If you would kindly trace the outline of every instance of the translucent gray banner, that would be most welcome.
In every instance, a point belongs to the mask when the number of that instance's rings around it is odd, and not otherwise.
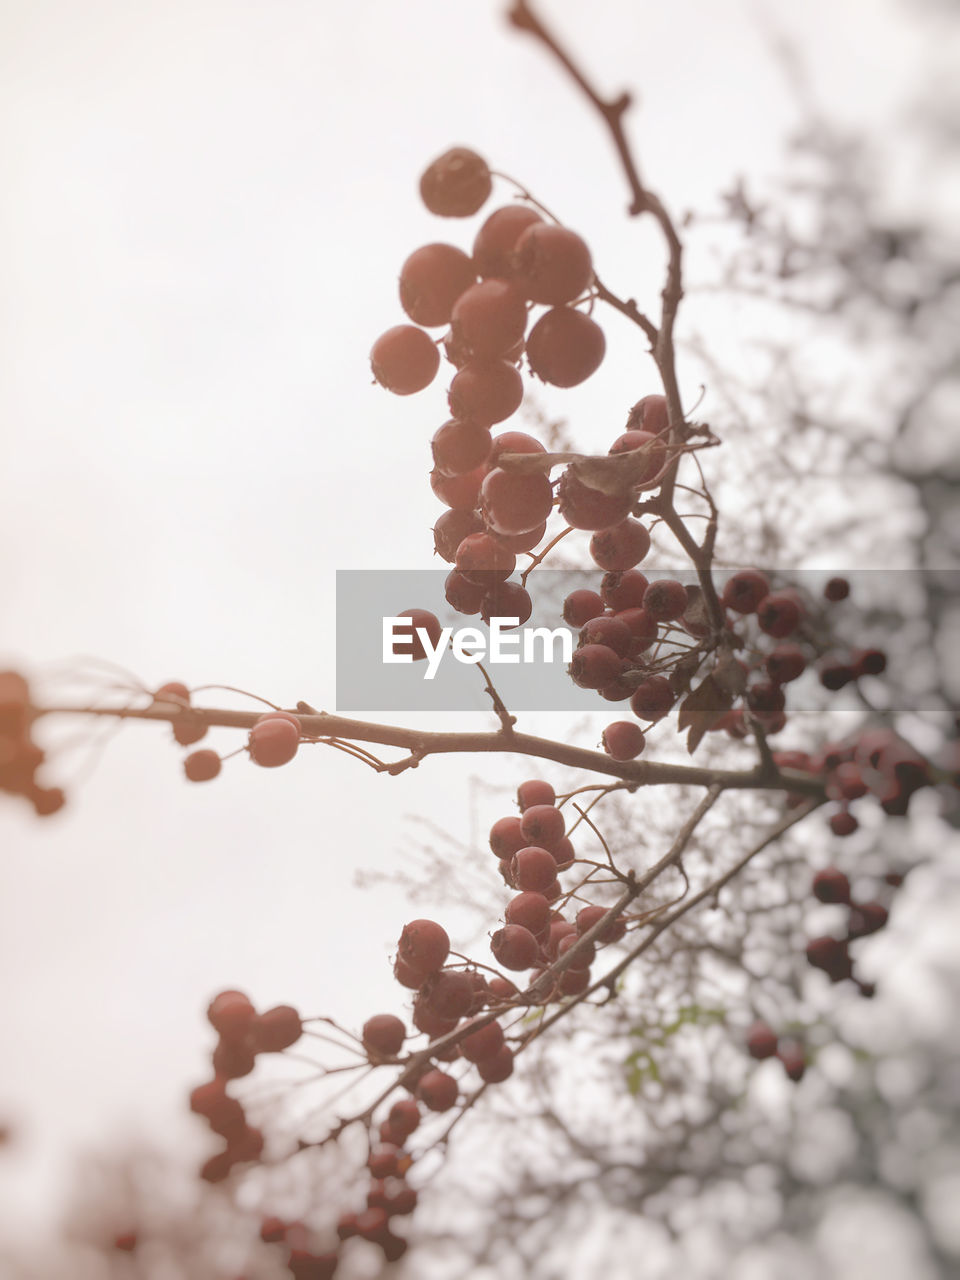
[[[532,601],[532,615],[523,625],[507,629],[455,611],[444,597],[449,568],[418,571],[337,571],[337,710],[342,714],[363,712],[466,711],[490,709],[485,678],[475,660],[478,656],[510,711],[612,712],[618,719],[631,717],[629,700],[605,700],[596,689],[579,688],[566,670],[581,629],[563,621],[564,600],[574,591],[600,591],[601,570],[554,570],[538,567],[525,584]],[[948,686],[957,678],[956,647],[938,655],[931,647],[930,601],[937,600],[938,627],[960,635],[959,572],[851,571],[842,575],[850,584],[850,598],[833,602],[824,599],[824,584],[838,572],[806,571],[786,574],[765,570],[775,591],[792,584],[805,602],[805,619],[798,631],[780,640],[760,632],[752,615],[737,626],[744,643],[736,655],[748,664],[780,643],[799,644],[808,658],[808,670],[784,686],[789,714],[823,714],[825,707],[850,708],[855,680],[842,698],[829,696],[818,678],[818,661],[868,648],[884,650],[891,670],[881,703],[904,711],[941,708],[936,669],[940,668]],[[698,648],[695,572],[638,566],[647,579],[677,579],[693,591],[693,605],[683,620],[661,625],[661,637],[642,656],[651,673],[666,673],[684,655],[693,663]],[[426,658],[411,660],[408,629],[393,620],[414,608],[432,613],[444,629],[437,645],[425,635]],[[693,687],[710,671],[714,660],[708,657],[692,677]],[[715,578],[719,592],[732,571],[716,571]],[[751,680],[765,678],[761,662]]]

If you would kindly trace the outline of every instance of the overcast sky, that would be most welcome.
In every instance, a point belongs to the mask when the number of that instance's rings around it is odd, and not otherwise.
[[[420,170],[450,144],[470,144],[588,237],[600,274],[651,306],[662,284],[656,238],[625,219],[626,189],[600,125],[539,47],[505,27],[502,3],[269,0],[8,0],[0,5],[0,377],[0,662],[34,673],[45,698],[62,692],[51,676],[82,654],[120,663],[152,686],[169,679],[237,685],[289,706],[299,698],[334,709],[334,570],[424,567],[439,507],[427,488],[429,437],[445,415],[442,384],[402,401],[371,385],[367,353],[378,333],[402,319],[395,292],[400,263],[419,244],[441,238],[468,246],[477,225],[433,220],[416,199]],[[263,1005],[285,1001],[359,1026],[370,1013],[399,1006],[386,957],[410,907],[394,891],[353,888],[355,868],[390,866],[409,837],[404,814],[428,813],[464,841],[476,840],[508,801],[470,793],[463,762],[437,760],[397,781],[375,777],[336,752],[307,751],[288,769],[263,772],[239,758],[210,786],[189,787],[166,728],[132,724],[95,756],[70,752],[50,767],[50,782],[67,779],[69,808],[42,825],[16,800],[0,804],[1,1111],[21,1136],[0,1167],[5,1217],[25,1223],[48,1209],[66,1151],[138,1128],[156,1138],[179,1130],[200,1150],[204,1144],[185,1114],[185,1090],[204,1075],[209,1036],[201,1013],[212,991],[239,985]],[[606,92],[636,91],[630,126],[645,177],[675,211],[712,209],[734,176],[771,173],[796,110],[769,39],[774,30],[797,41],[825,111],[882,131],[916,78],[921,45],[907,6],[870,0],[638,3],[634,0],[550,0],[543,7]],[[609,321],[610,358],[591,382],[543,403],[566,411],[584,448],[610,436],[609,422],[653,386],[633,335]],[[484,763],[491,782],[525,775]],[[224,750],[238,741],[222,730],[211,741]]]

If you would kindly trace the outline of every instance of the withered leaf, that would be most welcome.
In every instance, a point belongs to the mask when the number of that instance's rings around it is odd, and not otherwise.
[[[688,729],[687,748],[689,755],[694,752],[705,734],[732,705],[734,698],[733,692],[722,687],[716,680],[713,673],[705,677],[696,688],[689,693],[679,708],[678,727],[680,731]]]

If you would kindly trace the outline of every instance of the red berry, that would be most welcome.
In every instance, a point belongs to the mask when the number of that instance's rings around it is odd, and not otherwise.
[[[536,961],[539,951],[539,945],[534,934],[519,924],[507,924],[504,928],[494,932],[491,941],[491,950],[498,963],[511,970],[517,971],[529,969]]]
[[[511,535],[497,534],[498,538],[506,548],[516,553],[533,551],[544,538],[546,531],[546,522],[544,521],[534,529],[524,533]]]
[[[641,429],[654,433],[662,433],[667,430],[669,421],[666,397],[661,394],[651,394],[642,398],[631,408],[628,418],[627,427],[631,430]]]
[[[601,596],[606,606],[619,612],[641,607],[644,595],[649,585],[648,579],[640,570],[632,569],[607,571],[601,581]]]
[[[782,638],[792,633],[800,623],[802,615],[801,607],[793,597],[785,592],[771,592],[761,600],[756,610],[760,629],[776,638]]]
[[[785,696],[781,687],[772,681],[758,681],[749,687],[746,693],[746,701],[747,705],[754,716],[761,720],[777,716],[783,710],[785,703]]]
[[[853,664],[855,678],[859,678],[864,675],[878,676],[885,671],[887,663],[886,654],[881,650],[874,648],[855,650],[851,655],[851,660]]]
[[[482,468],[466,474],[450,478],[435,468],[430,473],[431,488],[438,499],[450,508],[472,510],[478,505],[480,486],[486,471]]]
[[[396,617],[409,619],[409,623],[400,625],[395,629],[393,649],[395,654],[410,654],[414,661],[425,660],[427,655],[423,640],[418,632],[425,631],[434,650],[441,639],[442,627],[435,615],[428,611],[414,608],[401,611]]]
[[[518,431],[505,431],[494,437],[490,456],[487,462],[488,471],[499,465],[499,459],[504,454],[529,454],[546,452],[544,445],[534,437],[526,433]]]
[[[260,1230],[260,1239],[266,1243],[276,1243],[285,1239],[287,1231],[287,1225],[282,1219],[273,1216],[262,1219]]]
[[[814,896],[823,903],[850,903],[850,886],[847,876],[841,871],[834,867],[829,867],[816,873],[813,880],[812,885]]]
[[[639,719],[653,721],[659,720],[668,713],[674,702],[674,695],[668,679],[662,676],[652,676],[639,685],[631,698],[631,709]]]
[[[651,543],[648,529],[637,520],[627,519],[616,525],[594,533],[590,541],[590,555],[598,566],[606,570],[627,570],[641,562],[648,553]]]
[[[402,1135],[404,1140],[417,1129],[420,1122],[420,1112],[417,1103],[412,1099],[401,1099],[393,1104],[389,1113],[389,1122],[391,1126],[397,1133]]]
[[[507,1079],[513,1073],[514,1059],[513,1053],[505,1043],[493,1054],[477,1063],[478,1072],[483,1080],[487,1083],[500,1083]]]
[[[532,615],[532,600],[525,588],[514,582],[502,582],[495,585],[484,594],[480,612],[482,620],[488,624],[495,618],[501,620],[501,624],[506,630],[511,626],[522,626]],[[508,625],[506,621],[510,619],[516,620]]]
[[[650,617],[659,621],[678,619],[687,608],[687,592],[683,584],[677,580],[667,579],[660,579],[649,583],[643,598],[642,607]]]
[[[623,521],[630,511],[633,500],[630,492],[609,494],[588,486],[578,479],[572,468],[568,467],[562,474],[558,488],[559,510],[565,521],[574,528],[586,530],[604,530]]]
[[[432,1040],[443,1036],[454,1030],[458,1022],[458,1017],[446,1018],[435,1012],[425,1000],[421,991],[413,1002],[412,1020],[415,1027],[426,1035]]]
[[[850,593],[850,583],[846,578],[837,576],[829,579],[824,588],[824,597],[831,602],[837,602],[847,598]]]
[[[268,713],[255,723],[248,736],[248,747],[252,761],[263,767],[279,767],[290,762],[297,753],[301,735],[299,721],[295,724],[289,715]]]
[[[524,811],[520,819],[520,829],[528,844],[551,850],[565,835],[565,821],[563,813],[552,805],[541,804],[531,806]]]
[[[607,726],[603,732],[602,739],[604,750],[615,760],[624,761],[636,758],[644,750],[645,740],[643,732],[635,722],[619,721]]]
[[[619,618],[609,615],[604,615],[590,620],[581,629],[578,640],[579,646],[602,645],[611,649],[622,658],[627,657],[632,641],[632,635],[627,625]]]
[[[805,1072],[806,1065],[804,1053],[801,1047],[792,1045],[778,1047],[776,1054],[777,1058],[782,1062],[785,1072],[790,1079],[797,1082],[802,1078]]]
[[[425,975],[442,967],[449,953],[449,938],[445,930],[436,922],[424,919],[417,919],[404,926],[398,945],[398,956],[411,968]]]
[[[438,519],[434,527],[434,541],[435,551],[449,563],[453,563],[460,543],[463,539],[471,534],[484,531],[483,521],[479,514],[473,511],[461,509],[452,509],[443,513]]]
[[[301,1037],[303,1030],[302,1022],[298,1013],[293,1007],[282,1005],[268,1010],[256,1017],[251,1028],[255,1052],[281,1052],[296,1043]]]
[[[491,849],[499,859],[510,859],[520,849],[524,847],[529,843],[522,831],[520,818],[516,816],[507,816],[496,821],[491,828],[489,839]]]
[[[571,627],[581,628],[592,619],[601,616],[604,611],[604,603],[598,593],[587,589],[576,589],[565,598],[563,605],[563,619]]]
[[[419,187],[421,198],[429,211],[440,216],[467,217],[478,211],[491,193],[492,185],[490,171],[485,161],[474,151],[461,147],[455,147],[442,154],[427,167],[420,179]]]
[[[224,1151],[216,1154],[208,1159],[201,1168],[199,1175],[202,1179],[210,1183],[218,1183],[225,1180],[230,1175],[233,1165],[233,1159]]]
[[[884,927],[888,919],[888,912],[882,904],[875,902],[869,902],[852,907],[848,919],[848,935],[850,939],[856,939],[873,933]]]
[[[752,1025],[747,1034],[746,1043],[750,1056],[759,1061],[773,1056],[777,1053],[778,1038],[765,1022],[759,1021]]]
[[[473,1063],[478,1063],[496,1054],[504,1043],[504,1037],[502,1029],[499,1023],[494,1021],[476,1031],[472,1032],[461,1041],[461,1047],[464,1058]]]
[[[836,982],[851,977],[852,965],[846,942],[829,936],[822,936],[810,940],[806,947],[806,957],[809,964],[826,972],[832,981]]]
[[[264,1145],[264,1138],[261,1130],[248,1125],[242,1133],[234,1136],[228,1141],[227,1152],[233,1163],[244,1163],[256,1161],[260,1158]]]
[[[620,674],[624,666],[624,660],[612,649],[605,645],[589,644],[576,649],[568,669],[571,678],[579,687],[587,689],[599,689],[611,684]]]
[[[430,1070],[420,1080],[417,1091],[420,1098],[430,1110],[438,1112],[447,1111],[455,1105],[459,1094],[459,1090],[456,1080],[449,1075],[438,1070]]]
[[[457,247],[442,243],[431,243],[416,250],[407,258],[401,270],[399,282],[400,301],[405,312],[415,324],[430,327],[449,323],[452,308],[457,299],[477,279],[472,259]]]
[[[534,845],[519,850],[512,860],[511,867],[513,878],[519,889],[541,894],[551,886],[556,878],[557,866],[552,854],[546,849]]]
[[[377,1179],[383,1179],[396,1176],[398,1167],[398,1150],[396,1146],[390,1145],[385,1145],[370,1152],[367,1162],[367,1167],[373,1177]]]
[[[196,782],[208,781],[214,779],[221,772],[221,759],[215,751],[208,749],[204,749],[191,753],[184,761],[184,771],[187,779]]]
[[[548,476],[540,472],[522,473],[497,467],[489,471],[481,484],[480,495],[483,514],[487,523],[495,532],[506,535],[524,533],[541,525],[551,513],[553,502],[553,491]]]
[[[829,655],[820,660],[817,667],[819,679],[822,686],[830,691],[838,691],[857,677],[852,665],[841,657]]]
[[[249,1032],[256,1014],[254,1006],[246,995],[240,991],[229,990],[218,993],[210,1003],[207,1010],[207,1019],[222,1038],[240,1040]]]
[[[832,831],[835,835],[843,837],[853,834],[858,828],[859,824],[855,816],[845,809],[830,816],[829,824]]]
[[[761,602],[769,593],[769,583],[765,575],[756,570],[746,569],[734,573],[724,586],[720,602],[727,608],[743,614],[755,613]]]
[[[440,1017],[446,1019],[458,1019],[468,1013],[473,1002],[474,990],[470,977],[464,972],[456,970],[441,970],[427,978],[421,990],[421,996],[429,1009]]]
[[[458,549],[455,563],[458,571],[468,580],[489,589],[496,583],[509,577],[516,567],[516,556],[489,533],[471,534],[462,541]]]
[[[446,577],[444,590],[446,599],[453,609],[460,613],[468,616],[480,613],[485,594],[485,587],[469,581],[457,570],[452,570]]]
[[[577,385],[593,374],[601,364],[605,353],[605,337],[599,325],[582,313],[566,307],[555,307],[544,314],[535,324],[527,337],[526,350],[531,371],[543,381],[559,387],[571,387]]]
[[[473,285],[458,298],[452,312],[451,327],[455,342],[470,352],[473,359],[488,360],[502,357],[523,336],[527,318],[526,304],[522,293],[516,286],[505,280],[490,278]]]
[[[215,1073],[225,1079],[239,1079],[251,1073],[255,1065],[255,1055],[248,1040],[220,1040],[212,1055],[212,1065]]]
[[[488,428],[452,419],[440,426],[430,442],[435,468],[448,477],[468,474],[481,466],[489,454],[491,446],[491,436]]]
[[[629,608],[616,612],[615,617],[626,625],[631,633],[632,641],[630,652],[630,656],[635,659],[652,645],[656,641],[658,633],[658,624],[642,608]]]
[[[516,243],[513,256],[513,277],[532,301],[553,306],[571,302],[587,289],[593,278],[593,267],[589,248],[580,236],[566,228],[543,222],[536,222],[523,231]]]
[[[372,347],[370,355],[372,371],[377,382],[395,394],[406,395],[418,392],[431,383],[439,367],[440,355],[435,343],[424,330],[411,325],[398,325],[389,329],[379,337]]]
[[[554,805],[556,801],[556,794],[552,785],[548,781],[537,779],[532,779],[523,782],[518,786],[517,801],[521,812],[535,805]]]
[[[502,359],[466,364],[454,377],[449,388],[448,401],[451,412],[458,419],[480,426],[489,427],[510,417],[519,407],[523,398],[523,379],[515,366]]]
[[[201,740],[207,733],[208,727],[202,718],[191,712],[184,712],[172,722],[172,730],[175,741],[182,746],[189,746]]]
[[[596,956],[596,946],[592,943],[581,943],[579,933],[567,935],[559,939],[557,946],[557,959],[561,958],[574,947],[578,947],[577,953],[570,963],[569,968],[577,970],[589,969]]]
[[[520,925],[537,935],[548,926],[551,910],[547,898],[539,891],[525,891],[510,900],[505,910],[505,918],[508,923]],[[557,867],[551,856],[551,874],[548,883],[552,883]]]
[[[801,648],[795,644],[785,643],[776,646],[768,655],[765,661],[765,667],[770,678],[780,684],[787,683],[799,677],[805,669],[807,664],[806,656]]]
[[[514,248],[519,238],[530,225],[543,222],[540,214],[528,205],[517,204],[499,208],[491,213],[479,230],[473,243],[473,261],[478,274],[484,277],[495,277],[506,278],[511,274]]]
[[[599,905],[589,905],[578,911],[576,918],[576,927],[578,934],[582,935],[599,922],[607,913],[607,908]],[[608,943],[620,940],[626,933],[626,922],[621,918],[616,918],[605,926],[595,940],[600,943]]]

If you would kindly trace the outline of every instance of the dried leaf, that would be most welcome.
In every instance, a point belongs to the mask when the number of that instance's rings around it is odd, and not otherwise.
[[[734,698],[733,692],[722,687],[716,680],[713,673],[705,677],[697,687],[688,694],[679,708],[678,730],[689,729],[687,740],[688,754],[694,752],[705,734],[732,705]]]

